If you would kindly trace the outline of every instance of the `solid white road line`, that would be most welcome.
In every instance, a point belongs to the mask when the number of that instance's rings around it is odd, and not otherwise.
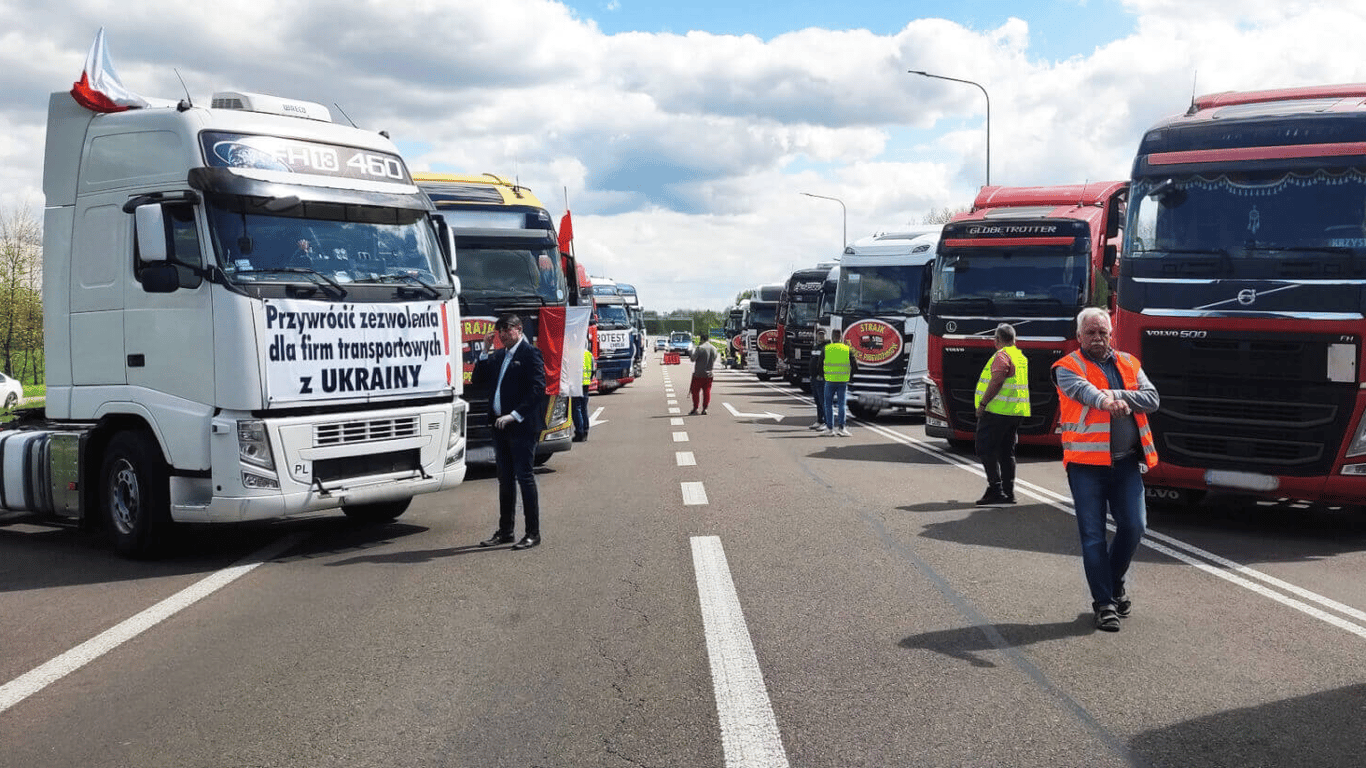
[[[684,452],[675,452],[677,466],[696,466],[697,464],[693,452],[688,451]]]
[[[688,442],[689,440],[687,432],[673,432],[673,442]]]
[[[1142,541],[1143,545],[1219,578],[1366,639],[1366,612],[1344,604],[1220,556],[1165,534],[1148,529]],[[978,463],[949,452],[929,443],[881,425],[865,421],[861,425],[871,431],[983,478],[984,474]],[[1073,516],[1075,512],[1070,496],[1016,478],[1016,490]],[[793,394],[778,386],[769,383],[768,387],[804,402],[810,402],[809,398]],[[1304,602],[1272,590],[1256,581],[1272,586],[1301,598]],[[1357,620],[1359,624],[1325,612],[1320,608],[1326,608]],[[1107,528],[1113,532],[1115,526],[1107,522]]]
[[[705,505],[709,504],[703,482],[684,482],[680,483],[683,500],[685,505]]]
[[[304,538],[304,534],[295,534],[281,539],[226,568],[216,572],[145,610],[0,687],[0,713],[117,647],[281,554]]]
[[[714,536],[692,537],[691,544],[704,628],[722,738],[726,768],[786,768],[788,763],[766,688],[720,540]]]

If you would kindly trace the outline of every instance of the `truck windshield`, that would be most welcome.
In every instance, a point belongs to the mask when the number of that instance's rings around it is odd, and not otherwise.
[[[1336,171],[1319,170],[1269,174],[1226,174],[1147,179],[1134,184],[1132,230],[1125,258],[1160,258],[1169,253],[1209,252],[1226,254],[1236,274],[1239,260],[1284,260],[1292,255],[1285,252],[1303,249],[1320,254],[1325,249],[1338,249],[1359,255],[1366,253],[1366,171],[1359,169]]]
[[[600,328],[609,329],[623,329],[631,327],[625,305],[599,304],[597,308]]]
[[[790,326],[810,326],[817,320],[818,301],[803,301],[789,303],[786,324]]]
[[[1360,276],[1366,265],[1366,169],[1321,169],[1261,174],[1212,173],[1141,180],[1134,185],[1120,288],[1120,305],[1202,312],[1362,313],[1365,306]]]
[[[471,299],[492,299],[502,297],[535,297],[552,304],[561,303],[567,298],[567,283],[555,248],[526,248],[460,239],[458,243],[457,275],[461,280],[461,295]]]
[[[891,314],[914,315],[919,314],[919,304],[922,288],[923,266],[900,265],[896,266],[845,266],[840,271],[835,300],[835,313],[840,314]]]
[[[749,327],[771,328],[776,326],[776,316],[777,304],[765,304],[761,305],[751,304],[748,322]]]
[[[287,212],[276,214],[247,209],[245,201],[238,198],[210,199],[206,205],[218,263],[227,279],[237,283],[312,282],[307,275],[316,273],[338,283],[380,283],[411,279],[430,285],[451,285],[434,233],[424,211],[331,204],[304,203]]]
[[[980,304],[981,299],[989,300],[989,306],[1001,307],[1003,303],[1035,304],[1047,307],[1049,311],[1079,307],[1085,299],[1089,270],[1087,238],[1080,238],[1076,245],[985,248],[943,248],[936,261],[932,300],[937,303],[960,301]],[[1028,310],[1013,306],[1011,312]]]

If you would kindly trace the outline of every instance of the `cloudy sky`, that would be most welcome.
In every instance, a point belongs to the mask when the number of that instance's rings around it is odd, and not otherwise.
[[[567,199],[575,217],[576,251],[593,273],[637,284],[647,309],[724,308],[739,291],[839,254],[844,220],[840,203],[800,195],[804,191],[844,201],[849,240],[919,222],[933,209],[967,207],[985,178],[985,98],[975,87],[907,74],[915,69],[978,82],[991,94],[991,181],[1003,185],[1043,185],[1126,178],[1141,131],[1163,117],[1184,111],[1193,93],[1366,81],[1358,38],[1366,28],[1364,0],[981,0],[973,3],[876,0],[693,0],[681,4],[638,0],[349,0],[235,0],[226,4],[88,0],[0,0],[0,208],[40,207],[46,94],[69,89],[100,26],[124,85],[148,97],[179,98],[177,70],[198,103],[217,90],[246,90],[339,105],[362,127],[389,130],[414,170],[499,173],[533,188],[558,220]]]

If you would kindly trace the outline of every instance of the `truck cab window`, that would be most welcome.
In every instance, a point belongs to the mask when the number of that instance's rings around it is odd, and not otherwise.
[[[167,231],[168,261],[176,265],[180,288],[197,288],[202,282],[202,253],[194,206],[188,203],[163,204],[164,219]],[[147,265],[139,252],[134,237],[134,275],[140,281],[143,268]]]

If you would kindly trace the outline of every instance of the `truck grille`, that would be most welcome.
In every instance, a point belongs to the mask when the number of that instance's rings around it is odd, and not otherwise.
[[[891,364],[879,366],[860,365],[857,372],[852,376],[849,389],[852,394],[857,395],[865,394],[888,398],[898,395],[901,391],[909,359],[907,355],[901,354]]]
[[[321,447],[374,442],[411,437],[419,435],[419,420],[417,416],[405,416],[401,417],[366,420],[358,420],[317,425],[314,428],[313,447]]]
[[[952,428],[960,431],[975,432],[977,422],[974,403],[976,389],[982,370],[996,350],[992,347],[970,347],[963,351],[943,354],[943,360],[947,405],[951,411],[950,417]],[[1051,366],[1065,354],[1060,350],[1022,348],[1029,365],[1029,381],[1031,416],[1023,420],[1019,431],[1020,435],[1038,435],[1051,434],[1058,407],[1057,391],[1051,377]]]
[[[1165,337],[1143,338],[1140,357],[1145,371],[1160,393],[1161,408],[1149,417],[1160,459],[1175,466],[1264,472],[1292,476],[1317,476],[1330,472],[1345,436],[1356,393],[1356,381],[1328,381],[1330,345],[1343,343],[1341,337],[1210,332],[1203,340]]]

